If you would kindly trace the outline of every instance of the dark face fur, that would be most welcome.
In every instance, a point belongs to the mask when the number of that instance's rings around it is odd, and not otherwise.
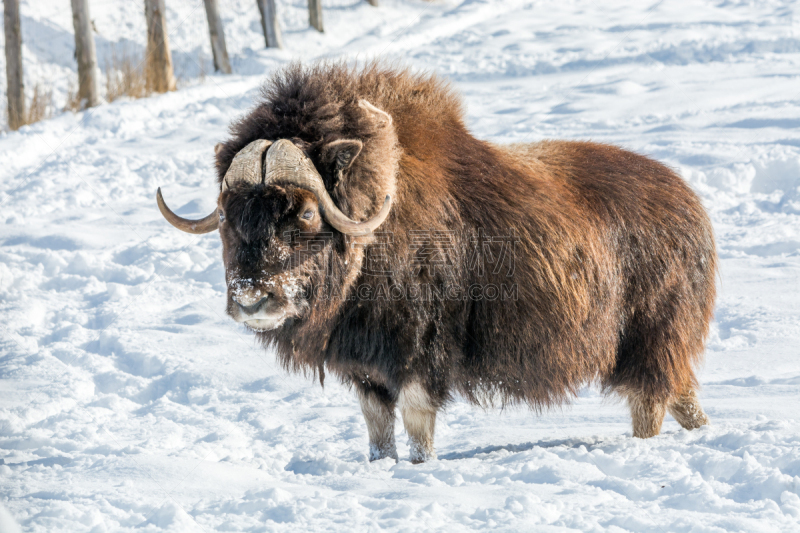
[[[222,193],[219,200],[220,230],[228,291],[227,313],[235,320],[255,330],[264,331],[278,328],[288,320],[302,318],[308,310],[313,275],[322,261],[320,256],[331,251],[332,230],[321,217],[317,200],[312,193],[289,185],[253,185],[244,183]]]

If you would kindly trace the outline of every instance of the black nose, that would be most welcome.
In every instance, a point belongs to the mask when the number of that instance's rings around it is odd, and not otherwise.
[[[241,312],[248,315],[252,315],[256,313],[265,306],[269,298],[267,295],[257,302],[249,306],[244,305],[235,300]]]

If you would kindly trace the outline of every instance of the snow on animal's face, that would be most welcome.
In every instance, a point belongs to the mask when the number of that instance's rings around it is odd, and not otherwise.
[[[241,184],[234,186],[221,194],[219,201],[220,230],[228,291],[227,313],[234,319],[257,331],[265,331],[279,328],[288,320],[300,318],[307,312],[312,275],[318,267],[321,257],[331,248],[332,232],[320,215],[318,203],[314,195],[308,191],[291,186]]]

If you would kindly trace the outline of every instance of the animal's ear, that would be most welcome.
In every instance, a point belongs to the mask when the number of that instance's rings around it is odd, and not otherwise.
[[[337,182],[341,173],[349,168],[362,149],[363,145],[361,141],[350,139],[342,139],[326,144],[321,148],[320,157],[323,164],[329,171]]]
[[[378,108],[366,100],[363,99],[358,102],[359,107],[377,124],[379,128],[389,127],[392,123],[392,117],[386,112]]]
[[[214,148],[215,154],[216,155],[218,155],[223,148],[223,144],[221,143],[217,143]]]

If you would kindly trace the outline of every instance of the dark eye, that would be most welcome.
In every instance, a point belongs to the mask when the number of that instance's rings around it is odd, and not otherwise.
[[[308,210],[304,212],[301,217],[302,219],[309,220],[313,218],[314,214],[315,214],[313,210]]]
[[[221,211],[219,211],[219,221],[222,222],[225,220],[225,216],[223,212]]]

